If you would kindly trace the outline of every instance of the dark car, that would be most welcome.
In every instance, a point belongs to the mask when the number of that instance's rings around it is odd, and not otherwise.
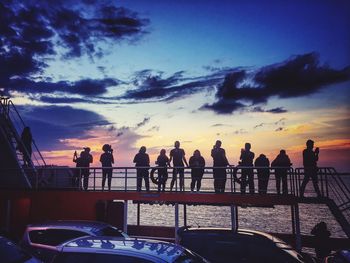
[[[230,262],[247,262],[251,263],[258,262],[291,262],[295,263],[306,262],[313,262],[312,258],[307,258],[301,255],[283,241],[271,235],[262,232],[240,229],[235,232],[229,229],[215,228],[180,228],[178,233],[180,237],[180,244],[185,247],[195,252],[213,262],[225,263]]]
[[[151,240],[147,239],[127,238],[105,237],[83,237],[71,241],[61,246],[58,254],[53,258],[52,263],[73,263],[77,262],[82,263],[86,262],[91,263],[111,263],[113,262],[126,263],[173,262],[174,263],[204,263],[208,262],[200,256],[179,245],[162,241]]]
[[[103,236],[124,237],[128,237],[128,235],[120,230],[106,223],[93,221],[61,220],[56,221],[50,221],[42,223],[28,225],[26,229],[21,242],[21,246],[28,251],[39,258],[44,261],[49,261],[57,252],[60,245],[70,240],[84,236]]]
[[[350,263],[350,249],[342,249],[344,250],[340,250],[326,257],[324,260],[325,263]]]
[[[20,247],[15,244],[10,240],[2,236],[0,236],[0,262],[5,263],[38,263],[42,262],[38,259],[29,254]]]

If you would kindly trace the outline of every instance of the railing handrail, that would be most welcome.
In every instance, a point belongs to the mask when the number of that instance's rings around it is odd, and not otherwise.
[[[22,128],[27,127],[27,126],[20,115],[16,107],[12,101],[12,100],[9,99],[7,103],[8,103],[7,108],[8,106],[8,113],[6,114],[9,114],[9,111],[13,108],[22,125]],[[47,165],[41,153],[36,144],[34,139],[32,139],[32,145],[33,145],[41,160],[45,166]],[[36,158],[37,162],[39,161]]]

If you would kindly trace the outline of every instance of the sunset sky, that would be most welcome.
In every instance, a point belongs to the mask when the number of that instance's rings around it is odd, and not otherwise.
[[[301,165],[301,152],[310,137],[320,149],[320,166],[334,166],[341,171],[350,171],[350,29],[350,4],[349,0],[309,1],[180,1],[141,1],[133,0],[111,1],[4,1],[0,2],[0,93],[12,98],[29,127],[48,164],[71,165],[73,152],[87,146],[91,147],[95,166],[100,166],[99,159],[103,143],[110,143],[115,151],[116,166],[133,166],[132,159],[142,145],[146,146],[153,165],[160,149],[165,148],[168,155],[175,141],[179,139],[188,159],[199,148],[209,167],[212,163],[209,151],[219,138],[231,164],[237,164],[240,152],[245,142],[250,142],[256,155],[263,153],[272,161],[281,149],[285,149],[296,167]]]

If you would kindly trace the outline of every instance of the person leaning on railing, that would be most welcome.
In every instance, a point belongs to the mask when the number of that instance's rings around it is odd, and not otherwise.
[[[229,165],[229,163],[226,157],[225,149],[221,148],[221,144],[222,144],[220,140],[217,140],[211,152],[211,155],[213,159],[213,166],[216,168],[213,168],[214,186],[215,193],[224,193],[226,184],[227,175],[226,168],[223,168]]]
[[[143,167],[141,168],[137,168],[137,191],[141,191],[142,187],[142,178],[143,180],[144,178],[145,182],[146,191],[150,191],[149,178],[149,173],[148,168],[143,168],[145,167],[149,167],[150,165],[150,161],[149,156],[146,152],[146,147],[142,146],[139,151],[135,156],[133,162],[134,162],[136,167]]]
[[[287,155],[285,150],[282,149],[277,157],[272,161],[271,166],[272,167],[273,167],[275,171],[275,175],[276,185],[277,194],[281,194],[281,181],[282,183],[282,194],[288,194],[287,174],[292,164],[290,160],[288,155]]]
[[[254,152],[250,151],[251,147],[251,143],[245,143],[245,148],[241,150],[240,161],[241,159],[240,165],[247,168],[242,168],[241,183],[241,193],[245,195],[247,183],[249,186],[249,192],[250,194],[254,194],[255,190],[254,183],[254,172],[253,168],[249,168],[250,167],[253,167],[253,161],[255,156]]]

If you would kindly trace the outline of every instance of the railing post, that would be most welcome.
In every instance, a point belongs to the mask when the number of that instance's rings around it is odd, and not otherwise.
[[[298,204],[294,204],[296,205],[293,205],[294,209],[295,223],[296,243],[296,250],[299,252],[301,252],[302,247],[301,238],[300,226],[299,209]]]
[[[175,244],[179,244],[179,238],[178,234],[179,224],[179,204],[177,203],[175,203]]]
[[[93,189],[95,192],[96,188],[96,168],[93,168],[93,178],[94,176],[93,181]]]
[[[296,234],[295,223],[295,214],[294,207],[292,204],[291,208],[291,212],[292,226],[292,234],[294,235]]]
[[[140,224],[140,204],[138,201],[137,206],[137,226],[141,225]]]
[[[35,182],[36,180],[35,185],[35,189],[38,190],[38,185],[39,181],[38,183],[39,180],[38,175],[39,177],[38,173],[35,173]]]
[[[321,190],[321,196],[324,197],[324,192],[323,177],[323,171],[321,167],[319,170],[318,168],[319,174],[321,176],[317,176],[320,178],[321,186],[320,192]]]
[[[231,186],[231,193],[233,193],[233,171],[232,167],[230,167],[230,171],[231,181],[230,188]]]
[[[127,178],[128,172],[126,167],[125,169],[125,175],[124,173],[125,177],[125,187],[124,191],[127,191]]]
[[[128,200],[124,200],[124,215],[123,226],[123,230],[126,234],[127,232],[127,224],[128,224],[127,220],[128,216]]]
[[[328,183],[328,169],[325,169],[325,177],[326,191],[326,197],[329,198],[329,194]]]
[[[238,228],[238,209],[237,205],[233,205],[235,204],[231,205],[231,227],[232,231],[237,232]]]

